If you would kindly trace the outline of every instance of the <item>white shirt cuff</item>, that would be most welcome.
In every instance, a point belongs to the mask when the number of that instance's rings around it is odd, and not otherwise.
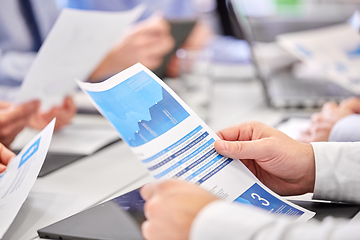
[[[276,217],[260,209],[242,204],[225,202],[226,201],[216,201],[202,209],[193,222],[190,234],[190,240],[210,240],[227,239],[225,240],[251,239],[263,229],[265,225],[270,225],[275,219]]]
[[[319,142],[315,143],[311,143],[314,150],[316,169],[316,176],[314,192],[314,199],[321,199],[337,201],[352,202],[360,203],[360,179],[359,175],[360,171],[360,143],[340,143]]]

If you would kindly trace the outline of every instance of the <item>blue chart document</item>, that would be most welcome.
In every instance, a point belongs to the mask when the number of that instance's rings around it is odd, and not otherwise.
[[[26,145],[20,153],[9,162],[5,171],[0,176],[0,239],[2,238],[13,221],[33,186],[42,166],[49,148],[55,123],[55,119],[51,123],[30,142]]]
[[[140,64],[139,63],[103,82],[94,84],[78,82],[83,91],[88,95],[98,109],[112,124],[155,179],[168,179],[173,178],[183,180],[201,186],[215,195],[228,201],[235,201],[250,204],[264,209],[270,212],[292,216],[301,220],[308,220],[315,214],[284,200],[269,190],[238,160],[229,159],[218,154],[214,148],[214,143],[218,138],[216,134],[164,83],[149,70]],[[268,205],[263,205],[263,201],[267,201]],[[254,200],[252,196],[260,196]]]
[[[189,114],[167,91],[145,72],[141,71],[111,89],[101,92],[88,91],[89,94],[101,109],[103,113],[114,125],[125,141],[131,146],[136,147],[150,141],[166,132],[187,118]],[[113,104],[115,99],[117,104]]]

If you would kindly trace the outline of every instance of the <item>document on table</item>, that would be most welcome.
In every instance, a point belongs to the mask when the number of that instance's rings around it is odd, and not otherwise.
[[[281,46],[304,62],[316,68],[327,76],[331,80],[339,84],[350,91],[360,94],[360,38],[359,32],[353,29],[349,24],[345,23],[334,26],[307,31],[284,34],[278,36],[277,41]]]
[[[300,117],[292,117],[287,120],[280,123],[276,126],[276,128],[286,134],[290,137],[296,140],[299,139],[301,132],[310,126],[311,122],[310,118]]]
[[[64,9],[61,13],[51,31],[42,46],[29,72],[25,78],[17,97],[16,103],[23,103],[35,99],[41,100],[43,110],[47,110],[56,105],[60,105],[65,97],[73,92],[76,87],[75,78],[83,81],[87,79],[91,73],[107,54],[120,38],[131,23],[138,19],[144,9],[143,5],[132,10],[121,12],[109,12],[89,11],[70,9]]]
[[[38,175],[48,151],[54,128],[55,123],[55,119],[31,141],[27,144],[19,154],[9,162],[6,170],[0,176],[0,239],[1,239],[15,218],[22,205],[26,199]]]
[[[235,201],[259,207],[276,214],[283,214],[303,220],[310,220],[314,213],[286,201],[274,193],[265,186],[238,160],[229,159],[218,154],[214,148],[214,142],[218,137],[173,91],[154,74],[139,63],[103,82],[94,84],[78,82],[83,91],[87,93],[97,108],[114,126],[131,149],[146,167],[155,179],[167,179],[174,178],[184,180],[201,186],[215,195],[228,201]]]
[[[49,152],[53,153],[68,154],[75,154],[88,155],[92,154],[103,147],[115,141],[119,140],[119,136],[117,132],[111,125],[99,124],[75,124],[73,123],[54,133],[49,149]],[[26,145],[27,141],[37,134],[37,130],[27,128],[19,134],[11,145],[11,149],[21,149]]]

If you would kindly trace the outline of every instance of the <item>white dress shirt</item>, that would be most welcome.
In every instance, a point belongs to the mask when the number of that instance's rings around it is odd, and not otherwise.
[[[5,100],[10,101],[15,97],[16,89],[20,86],[30,67],[36,55],[32,48],[33,46],[33,39],[23,16],[21,12],[18,0],[0,0],[0,100]],[[54,23],[58,15],[58,9],[56,4],[56,0],[31,0],[34,13],[38,27],[42,40],[44,40]]]
[[[332,128],[329,137],[329,141],[334,142],[351,142],[360,141],[360,114],[353,114],[340,119]]]
[[[268,239],[275,240],[279,239],[284,240],[324,240],[326,239],[337,240],[360,239],[360,221],[350,221],[342,219],[326,218],[321,222],[315,220],[311,220],[305,223],[295,221],[289,217],[272,215],[260,209],[236,203],[229,203],[222,201],[217,201],[203,208],[194,221],[191,231],[190,240],[213,240],[218,239],[235,240],[257,240]],[[314,150],[316,165],[316,180],[314,192],[314,198],[360,203],[360,143],[335,143],[321,142],[312,144]]]

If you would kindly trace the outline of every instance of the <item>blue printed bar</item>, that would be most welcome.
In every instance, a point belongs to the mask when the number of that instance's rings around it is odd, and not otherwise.
[[[186,181],[190,181],[191,180],[198,175],[210,167],[222,158],[224,157],[220,155],[217,156],[213,159],[210,161],[205,165],[196,171],[185,179]]]
[[[155,174],[155,178],[159,178],[167,174],[194,157],[215,142],[215,141],[212,137],[211,139],[200,147],[190,154],[164,171],[156,175]]]
[[[200,124],[199,126],[178,141],[167,148],[166,148],[160,152],[149,158],[142,160],[143,163],[147,163],[152,161],[160,157],[166,153],[172,150],[180,145],[189,139],[197,133],[203,128]]]
[[[209,158],[212,155],[216,153],[216,150],[213,148],[203,156],[197,160],[187,167],[182,170],[173,177],[174,178],[178,178],[184,174],[198,165],[202,162]]]
[[[32,146],[22,155],[18,168],[19,168],[29,159],[38,151],[39,146],[41,138],[41,137],[35,142],[34,142]]]
[[[147,168],[151,171],[156,169],[164,165],[172,160],[177,157],[178,157],[189,150],[204,139],[209,135],[208,132],[205,132],[196,139],[183,148],[172,155],[165,159],[159,163],[149,168]]]
[[[198,181],[194,184],[198,185],[202,184],[204,182],[214,175],[222,169],[233,161],[234,160],[229,158],[227,159],[221,164],[213,170]]]

